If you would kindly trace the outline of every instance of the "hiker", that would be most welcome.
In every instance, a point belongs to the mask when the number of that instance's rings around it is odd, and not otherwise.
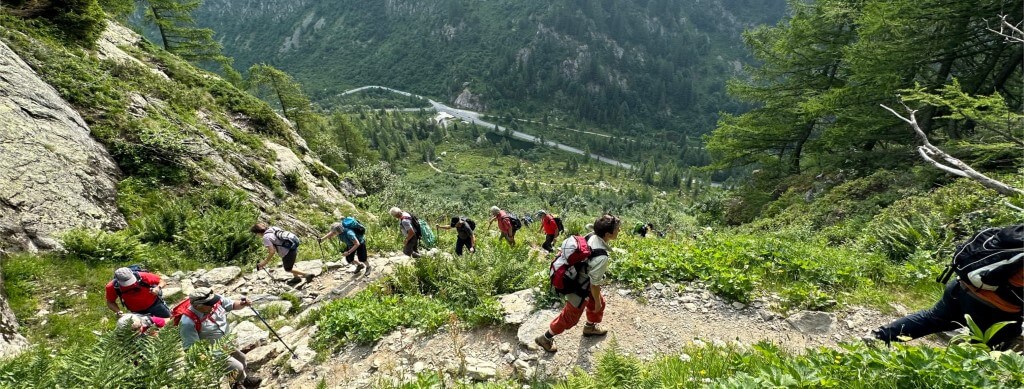
[[[457,233],[457,238],[455,252],[457,256],[462,256],[464,248],[468,248],[469,253],[475,253],[476,242],[474,233],[475,223],[471,220],[463,216],[451,218],[451,222],[449,226],[442,226],[439,224],[435,225],[436,228],[446,230],[454,228]]]
[[[490,213],[492,217],[489,221],[488,228],[489,229],[492,223],[496,221],[498,222],[498,227],[501,234],[501,238],[508,242],[510,246],[515,246],[514,236],[516,231],[512,215],[496,206],[492,206],[490,209]]]
[[[304,277],[307,283],[311,281],[314,275],[304,273],[293,268],[297,255],[300,241],[295,234],[276,226],[272,226],[268,227],[265,223],[256,223],[250,229],[251,233],[262,236],[262,243],[267,249],[268,253],[264,260],[257,264],[257,270],[262,270],[275,255],[280,255],[282,258],[284,270],[292,273],[294,277],[289,283],[299,283]]]
[[[621,220],[611,215],[606,214],[594,222],[594,234],[586,236],[586,242],[592,253],[581,270],[575,275],[574,280],[579,287],[579,291],[564,295],[565,301],[565,306],[558,316],[552,320],[547,331],[535,339],[535,343],[548,352],[558,351],[553,342],[555,336],[575,326],[585,310],[587,319],[582,332],[585,337],[606,335],[608,331],[597,327],[602,320],[605,307],[605,302],[601,293],[601,285],[606,282],[606,273],[610,260],[608,255],[609,249],[607,242],[617,238],[621,227]],[[573,238],[566,239],[558,255],[566,254],[570,249],[567,245]]]
[[[230,326],[227,320],[227,312],[248,306],[252,303],[243,297],[238,303],[217,294],[207,287],[200,287],[190,293],[187,301],[189,307],[181,310],[181,314],[177,321],[183,344],[183,348],[187,350],[199,340],[214,342],[230,333]],[[257,388],[263,380],[246,372],[247,365],[245,355],[236,348],[227,358],[228,367],[233,383],[232,387],[242,386],[248,388]]]
[[[117,322],[116,328],[120,330],[129,330],[138,334],[155,335],[156,331],[162,328],[166,325],[166,318],[159,317],[135,313],[126,313],[119,318]]]
[[[863,339],[870,344],[878,340],[887,343],[914,339],[935,333],[954,330],[966,326],[965,314],[970,316],[982,331],[986,331],[994,324],[1005,321],[1012,322],[997,332],[988,342],[988,346],[998,350],[1008,348],[1013,339],[1021,334],[1022,316],[1024,304],[1024,224],[998,229],[988,229],[978,233],[958,248],[951,266],[939,281],[955,272],[957,276],[946,284],[942,297],[933,307],[906,316],[873,330]]]
[[[162,298],[162,291],[166,283],[158,275],[143,271],[138,266],[122,267],[115,270],[113,279],[106,286],[106,306],[119,317],[125,314],[115,301],[120,300],[125,309],[134,313],[146,314],[158,317],[167,318],[171,317],[171,311]]]
[[[418,225],[418,220],[408,213],[403,211],[397,207],[393,207],[388,210],[390,215],[400,220],[400,228],[401,232],[404,237],[403,246],[403,253],[413,258],[418,258],[421,256],[418,250],[419,233],[417,233]]]
[[[559,232],[558,225],[556,222],[554,217],[543,210],[537,211],[537,215],[541,220],[541,225],[540,230],[544,233],[546,237],[542,247],[545,250],[549,252],[554,252],[552,245]]]
[[[365,228],[354,217],[346,217],[330,226],[329,232],[324,237],[318,237],[318,243],[336,236],[345,245],[346,249],[342,254],[348,264],[352,264],[357,257],[355,273],[357,274],[365,268],[365,275],[369,275],[372,269],[368,262],[368,258],[365,240]]]
[[[635,233],[642,238],[646,237],[648,233],[655,232],[654,229],[653,223],[647,222],[646,224],[642,224],[635,228]]]

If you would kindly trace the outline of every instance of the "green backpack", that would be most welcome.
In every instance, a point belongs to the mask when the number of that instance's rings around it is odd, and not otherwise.
[[[436,243],[436,237],[429,225],[426,221],[422,220],[418,220],[420,228],[420,238],[424,244],[425,247],[430,248],[434,247]]]

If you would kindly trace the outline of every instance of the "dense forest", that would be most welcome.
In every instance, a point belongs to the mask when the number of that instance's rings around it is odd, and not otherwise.
[[[467,88],[475,97],[468,99],[470,106],[493,113],[601,127],[619,134],[641,135],[656,141],[677,141],[685,135],[696,136],[712,129],[719,112],[739,113],[744,107],[727,96],[722,79],[737,74],[750,57],[743,48],[739,32],[754,25],[777,22],[785,10],[782,1],[720,1],[690,2],[634,0],[487,1],[449,0],[354,1],[341,3],[215,0],[205,2],[196,15],[199,24],[216,29],[218,40],[241,68],[264,61],[288,72],[306,87],[312,99],[330,108],[338,92],[363,85],[384,85],[451,102]]]

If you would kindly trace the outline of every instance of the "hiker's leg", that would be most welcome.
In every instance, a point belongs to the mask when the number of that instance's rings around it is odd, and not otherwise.
[[[365,265],[368,264],[368,256],[367,249],[365,244],[361,244],[356,250],[355,254],[358,259],[358,261]]]
[[[234,350],[227,359],[229,374],[234,382],[241,382],[246,377],[246,373],[245,369],[247,365],[245,356],[240,350]]]
[[[283,264],[284,270],[292,273],[296,277],[301,277],[306,274],[293,268],[296,261],[297,253],[298,249],[297,247],[289,250],[288,254],[283,257]]]
[[[414,242],[417,240],[414,238],[408,242],[404,244],[403,249],[403,253],[406,255],[411,256],[414,251]]]
[[[957,300],[957,294],[960,287],[955,280],[947,285],[942,297],[933,307],[905,316],[879,328],[875,333],[878,338],[886,342],[899,341],[898,337],[904,336],[913,339],[940,332],[953,330],[962,326],[956,321],[963,321],[963,313]]]
[[[151,306],[144,310],[136,313],[146,314],[157,317],[164,318],[171,318],[171,310],[167,305],[161,298],[157,298],[155,302]]]
[[[558,316],[550,323],[549,330],[552,335],[557,335],[576,325],[583,313],[582,301],[581,299],[577,305],[574,305],[573,299],[567,298],[565,306]]]
[[[553,252],[554,251],[552,245],[555,238],[555,234],[546,234],[546,238],[542,246],[543,249],[549,252]]]
[[[602,295],[599,295],[602,304],[600,310],[595,310],[595,301],[591,298],[587,298],[585,307],[586,311],[587,323],[600,323],[602,320],[606,305],[606,301],[604,300]]]
[[[1002,349],[1006,347],[1003,344],[1015,338],[1021,334],[1021,326],[1022,318],[1019,313],[1014,313],[1006,312],[994,307],[970,294],[970,293],[961,287],[954,292],[960,305],[960,309],[964,314],[969,314],[975,323],[982,331],[986,331],[993,325],[1000,322],[1008,321],[1013,323],[1005,326],[999,331],[989,340],[988,344],[996,349]],[[966,318],[961,317],[956,320],[966,326]]]
[[[463,254],[463,250],[465,246],[469,246],[467,242],[461,238],[457,238],[455,252],[457,256],[462,256]]]
[[[345,257],[345,258],[347,264],[352,264],[355,259],[356,253],[354,252],[346,256]]]

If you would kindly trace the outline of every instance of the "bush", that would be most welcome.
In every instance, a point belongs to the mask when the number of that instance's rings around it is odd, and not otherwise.
[[[65,233],[62,237],[63,244],[66,251],[66,256],[76,258],[91,264],[118,264],[138,262],[145,262],[146,247],[134,237],[122,232],[115,233],[77,229]]]
[[[320,350],[328,350],[349,342],[368,343],[376,341],[400,326],[421,328],[432,331],[445,324],[449,316],[449,310],[438,301],[424,296],[409,296],[383,295],[372,290],[365,290],[350,298],[332,301],[314,315],[319,330],[314,339],[314,347]]]

